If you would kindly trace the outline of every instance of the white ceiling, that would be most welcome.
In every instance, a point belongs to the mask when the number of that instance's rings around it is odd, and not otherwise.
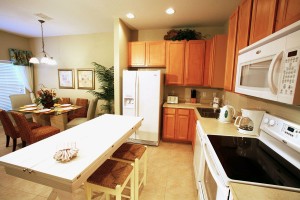
[[[114,18],[120,18],[133,29],[142,30],[148,29],[175,28],[183,28],[201,26],[221,26],[225,24],[233,10],[236,8],[241,0],[0,0],[0,30],[28,37],[41,37],[41,32],[40,25],[37,20],[42,18],[35,15],[41,13],[53,19],[47,21],[43,24],[44,30],[44,36],[54,36],[69,35],[86,34],[104,32],[113,32],[113,26]],[[165,14],[165,10],[172,6],[175,10],[175,14],[170,16]],[[135,13],[136,19],[127,19],[125,15],[129,12]]]

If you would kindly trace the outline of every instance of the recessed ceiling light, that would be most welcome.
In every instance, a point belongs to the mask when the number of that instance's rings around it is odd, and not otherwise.
[[[172,8],[168,8],[165,12],[170,15],[175,13],[175,10]]]
[[[134,14],[130,13],[129,13],[125,15],[127,16],[127,18],[131,19],[135,18]]]

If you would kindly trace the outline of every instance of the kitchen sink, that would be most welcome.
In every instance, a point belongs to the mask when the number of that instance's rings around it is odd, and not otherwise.
[[[220,113],[220,109],[208,108],[197,108],[198,111],[201,117],[208,118],[218,118]]]

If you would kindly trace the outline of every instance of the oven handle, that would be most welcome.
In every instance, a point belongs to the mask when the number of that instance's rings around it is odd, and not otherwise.
[[[275,95],[277,94],[277,84],[276,86],[274,82],[273,78],[274,80],[274,75],[275,67],[276,63],[283,57],[283,53],[285,52],[282,51],[278,53],[277,53],[274,58],[273,58],[271,62],[270,67],[268,74],[268,83],[270,91]]]
[[[222,194],[227,194],[229,189],[228,188],[225,184],[221,179],[221,175],[217,172],[216,168],[211,158],[208,154],[208,148],[206,143],[203,143],[203,149],[205,160],[209,169],[210,172],[214,179],[217,184],[218,188],[221,190]]]

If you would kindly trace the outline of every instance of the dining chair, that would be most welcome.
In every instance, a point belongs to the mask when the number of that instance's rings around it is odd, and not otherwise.
[[[22,144],[25,148],[26,145],[32,144],[46,138],[56,134],[60,132],[60,129],[50,126],[42,126],[31,130],[28,122],[25,117],[23,113],[18,112],[14,111],[11,111],[11,114],[15,121],[18,127],[21,139],[22,139]]]
[[[13,147],[12,151],[15,151],[16,149],[17,142],[17,138],[20,138],[20,135],[18,127],[14,126],[13,123],[10,118],[8,113],[4,110],[0,109],[0,118],[2,125],[3,126],[6,137],[6,146],[7,148],[9,146],[10,138],[14,139],[13,140]],[[28,122],[30,129],[34,129],[42,126],[37,123],[33,122]]]
[[[75,118],[70,121],[66,124],[66,128],[68,129],[78,125],[94,118],[95,117],[95,113],[98,100],[99,99],[92,99],[89,104],[87,113],[87,117],[83,117]]]
[[[70,121],[75,118],[86,118],[87,116],[88,103],[88,99],[81,98],[77,98],[76,101],[75,105],[80,106],[81,106],[81,108],[76,110],[72,113],[71,112],[68,116],[68,121]]]
[[[13,94],[9,96],[11,103],[12,109],[15,110],[16,110],[25,105],[32,104],[32,101],[29,94]],[[25,115],[27,119],[32,119],[32,114],[27,114]]]
[[[59,99],[58,103],[61,104],[70,104],[71,103],[70,98],[66,97],[63,97]]]

